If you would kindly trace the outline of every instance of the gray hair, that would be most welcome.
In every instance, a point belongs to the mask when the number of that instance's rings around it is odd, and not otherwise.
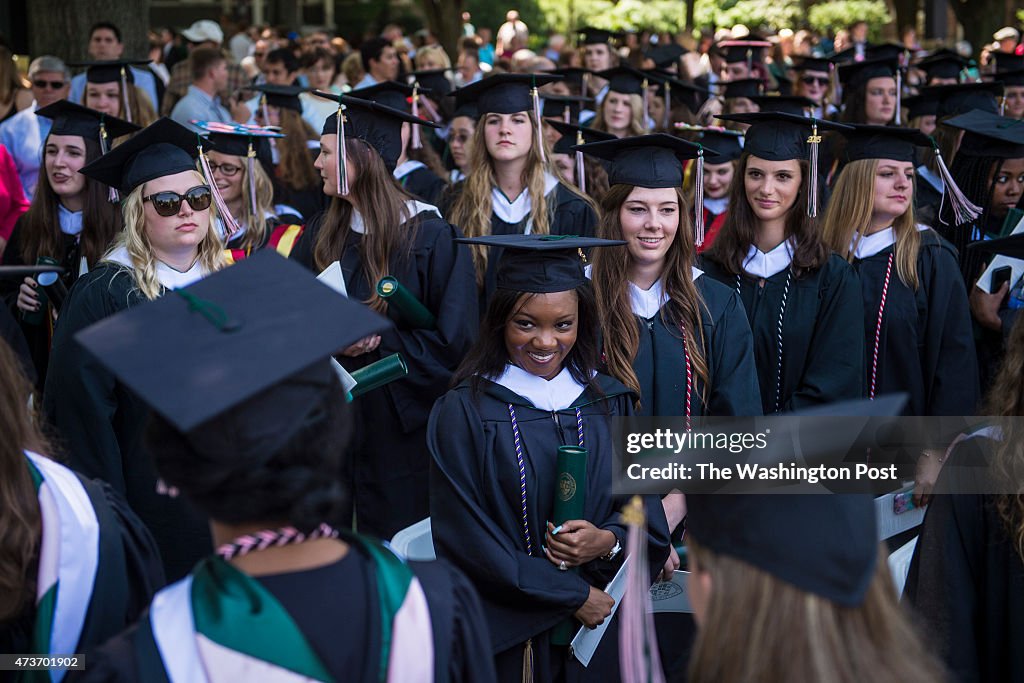
[[[66,79],[70,79],[71,75],[70,71],[64,61],[55,56],[49,55],[45,55],[36,58],[30,64],[28,71],[28,77],[31,79],[37,72],[59,72],[63,73]]]

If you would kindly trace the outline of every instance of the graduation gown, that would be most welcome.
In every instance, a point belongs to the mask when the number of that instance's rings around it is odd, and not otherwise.
[[[315,664],[333,680],[372,683],[383,681],[381,655],[385,617],[380,598],[381,579],[375,572],[373,563],[363,550],[354,545],[339,562],[308,570],[257,577],[252,580],[271,595],[293,621],[300,637],[310,646]],[[492,683],[495,672],[488,648],[487,631],[476,592],[461,573],[443,561],[407,563],[426,596],[434,659],[433,681]],[[70,681],[172,683],[165,666],[181,665],[172,655],[168,661],[162,658],[150,613],[138,624],[89,654],[89,669]],[[283,645],[270,656],[267,648],[241,655],[260,662],[270,660],[286,669],[297,649],[287,630],[278,634]],[[424,646],[394,654],[404,658],[423,658]],[[247,634],[260,643],[273,642],[274,633]]]
[[[84,477],[43,456],[26,453],[26,462],[38,493],[45,487],[52,505],[41,505],[42,533],[57,536],[57,554],[48,559],[42,549],[37,557],[39,576],[32,581],[45,591],[42,598],[18,617],[0,625],[0,653],[61,654],[82,653],[98,645],[133,623],[148,605],[153,595],[165,582],[159,555],[151,535],[121,497],[106,483]],[[40,632],[44,633],[49,649],[38,648]]]
[[[1015,549],[996,507],[996,496],[990,495],[944,494],[950,490],[992,490],[988,468],[982,465],[993,453],[996,443],[985,437],[972,437],[958,445],[940,474],[934,495],[927,511],[908,574],[904,595],[919,617],[919,625],[927,635],[926,641],[936,649],[957,682],[1024,681],[1024,564]]]
[[[400,185],[417,199],[438,207],[447,184],[444,179],[438,176],[421,162],[409,160],[395,169],[394,174]]]
[[[158,493],[155,467],[142,439],[150,409],[132,392],[99,364],[74,338],[77,332],[115,313],[147,301],[135,288],[131,271],[120,263],[104,261],[77,281],[70,293],[57,323],[44,396],[44,411],[60,436],[68,454],[68,462],[75,470],[108,483],[125,498],[153,534],[159,548],[169,581],[183,576],[199,558],[208,553],[211,543],[207,521],[184,500]],[[159,263],[158,275],[165,286],[185,286],[202,276],[198,265],[187,274],[164,274],[170,268]]]
[[[588,450],[585,519],[625,539],[625,530],[618,513],[625,500],[611,495],[612,443],[609,417],[630,415],[633,396],[620,382],[599,373],[594,380],[603,395],[588,387],[573,399],[566,394],[580,391],[565,369],[554,381],[567,408],[555,410],[536,407],[533,401],[494,381],[482,378],[477,392],[468,380],[446,394],[434,407],[427,431],[432,460],[430,477],[432,530],[437,556],[448,559],[465,573],[480,593],[491,636],[490,650],[495,653],[499,681],[521,681],[524,643],[532,638],[536,681],[553,681],[561,670],[574,668],[574,663],[564,664],[564,649],[550,645],[550,629],[571,616],[588,600],[590,585],[603,589],[623,561],[621,552],[611,563],[599,558],[581,567],[579,572],[561,572],[542,552],[546,520],[551,520],[557,483],[556,455],[559,445],[579,445],[576,408],[581,411],[585,446]],[[668,553],[668,528],[658,497],[647,499],[649,557],[652,574],[660,570]],[[528,555],[523,522],[520,472],[509,406],[515,410],[523,454],[528,528],[532,552]],[[613,660],[608,667],[593,664],[584,671],[568,671],[585,680],[619,680],[619,668]],[[616,658],[617,644],[610,630],[597,653]],[[505,372],[527,374],[516,367]]]
[[[864,362],[862,325],[864,317],[862,297],[856,275],[851,266],[833,253],[823,266],[798,278],[791,274],[785,242],[768,254],[758,252],[748,259],[743,276],[731,275],[707,256],[702,261],[706,274],[739,292],[751,326],[764,414],[792,411],[811,406],[860,398],[864,390]],[[778,331],[780,312],[782,312],[781,357]],[[766,277],[750,274],[751,269],[763,273]]]
[[[894,257],[881,328],[878,338],[878,365],[876,373],[876,395],[906,391],[910,397],[904,411],[906,415],[928,416],[974,415],[980,396],[975,346],[967,294],[957,269],[955,252],[950,244],[929,229],[920,231],[921,244],[917,260],[919,286],[915,292],[899,279]],[[893,230],[889,228],[861,239],[853,264],[858,273],[862,291],[866,381],[870,392],[874,349],[880,304],[889,260],[895,249]]]
[[[458,230],[438,217],[431,206],[416,215],[417,227],[408,259],[394,258],[388,272],[435,315],[438,324],[435,330],[414,329],[403,323],[398,313],[389,307],[388,316],[396,321],[396,326],[382,333],[380,346],[374,352],[353,358],[341,356],[337,359],[350,372],[395,353],[400,353],[409,368],[409,375],[355,400],[356,426],[352,447],[354,501],[359,532],[390,539],[396,532],[428,516],[427,483],[429,460],[425,439],[427,419],[434,401],[446,392],[452,374],[472,344],[478,325],[473,268],[468,250],[452,241],[459,236]],[[348,296],[357,301],[367,301],[376,286],[363,271],[361,251],[362,233],[351,229],[340,260]],[[292,250],[292,257],[313,271],[313,248],[321,225],[322,215],[309,224]]]
[[[751,333],[742,304],[736,292],[694,269],[696,286],[704,304],[701,314],[704,342],[702,349],[709,373],[709,384],[696,379],[690,393],[691,416],[711,415],[715,416],[760,415],[762,410]],[[647,293],[630,284],[633,308],[640,326],[640,345],[633,366],[640,382],[641,398],[638,414],[645,416],[670,416],[686,414],[687,371],[682,338],[678,328],[666,326],[667,313],[659,281]],[[660,301],[663,307],[655,309]]]

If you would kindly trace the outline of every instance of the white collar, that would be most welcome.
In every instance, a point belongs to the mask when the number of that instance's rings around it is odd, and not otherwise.
[[[175,270],[163,262],[157,259],[156,274],[158,282],[165,288],[169,290],[186,287],[196,282],[209,274],[202,266],[200,260],[197,260],[188,271],[183,272]],[[114,262],[134,270],[134,265],[125,247],[118,246],[104,258],[104,260]]]
[[[58,203],[58,213],[60,229],[62,233],[69,235],[79,235],[83,228],[82,220],[83,216],[83,211],[73,212],[62,205]]]
[[[763,278],[768,278],[788,268],[792,260],[792,238],[785,241],[767,253],[761,252],[755,245],[751,245],[742,268],[751,276]]]
[[[663,278],[659,278],[649,289],[645,290],[630,281],[628,285],[631,307],[633,313],[645,319],[653,318],[668,301],[669,297],[664,288]],[[691,274],[693,282],[703,274],[702,270],[692,266]]]
[[[853,250],[855,258],[860,259],[868,258],[877,254],[895,243],[896,242],[894,229],[891,225],[890,227],[867,235],[863,235],[856,233],[851,241],[851,250]]]
[[[417,200],[410,199],[405,202],[406,215],[403,218],[402,223],[406,222],[417,215],[424,212],[431,212],[441,218],[440,210],[433,205]],[[350,224],[351,230],[360,234],[365,234],[365,224],[361,213],[353,208]]]
[[[492,381],[527,399],[537,408],[550,411],[562,410],[569,407],[583,392],[585,388],[574,379],[568,369],[564,367],[559,374],[550,380],[537,376],[509,363],[502,374]]]
[[[400,179],[414,171],[425,166],[422,162],[414,160],[408,160],[397,166],[393,172],[393,178]]]
[[[530,214],[532,206],[528,188],[524,187],[520,194],[514,200],[510,200],[496,187],[492,187],[491,199],[493,213],[502,221],[512,224],[517,224]],[[545,172],[544,179],[545,184],[544,191],[546,197],[558,184],[558,179],[549,173]],[[528,225],[524,234],[530,234],[532,226]]]
[[[704,207],[711,213],[715,215],[719,215],[725,212],[728,207],[729,198],[726,195],[725,197],[715,198],[704,197]]]
[[[465,175],[460,169],[456,168],[450,171],[450,181],[452,184],[456,183],[465,179]]]

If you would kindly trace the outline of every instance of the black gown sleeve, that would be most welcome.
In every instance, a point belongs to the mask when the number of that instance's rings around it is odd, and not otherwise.
[[[715,322],[708,343],[712,350],[713,364],[710,370],[711,382],[706,413],[713,416],[746,416],[762,414],[760,391],[754,354],[752,333],[741,300],[736,292],[729,290],[726,302]],[[714,280],[705,284],[711,287],[726,289]]]

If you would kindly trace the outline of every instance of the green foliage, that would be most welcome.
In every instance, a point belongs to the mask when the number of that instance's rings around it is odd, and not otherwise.
[[[760,28],[778,29],[798,26],[801,19],[801,9],[799,0],[696,0],[694,20],[697,26],[702,28],[719,27],[730,27],[737,24],[742,24],[753,30]]]
[[[1017,10],[1016,15],[1015,14],[1018,24],[1024,24],[1024,9],[1019,9],[1021,10]]]
[[[863,20],[867,22],[869,27],[869,41],[879,41],[883,28],[894,21],[888,10],[884,0],[833,0],[812,6],[807,13],[808,22],[813,29],[824,34],[833,34],[840,29],[844,29],[856,21]]]
[[[677,31],[684,21],[685,4],[679,0],[620,0],[616,3],[609,0],[537,0],[538,6],[544,15],[550,28],[562,32],[567,31],[570,27],[577,28],[587,25],[610,30],[636,30],[642,28],[651,28],[661,31]]]

